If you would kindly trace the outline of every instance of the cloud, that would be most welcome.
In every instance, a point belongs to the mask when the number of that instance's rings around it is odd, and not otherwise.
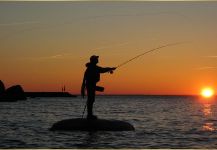
[[[204,66],[204,67],[195,68],[195,70],[204,70],[217,69],[217,67],[208,66]]]
[[[31,24],[37,24],[41,22],[31,21],[27,21],[25,22],[19,22],[5,23],[0,23],[0,26],[13,26],[18,25]]]
[[[204,57],[213,58],[217,58],[217,55],[212,55],[214,56],[206,56]]]
[[[72,53],[61,53],[63,54],[59,54],[48,56],[34,57],[25,57],[24,59],[34,60],[35,61],[48,60],[63,59],[70,56],[74,56],[73,55]]]

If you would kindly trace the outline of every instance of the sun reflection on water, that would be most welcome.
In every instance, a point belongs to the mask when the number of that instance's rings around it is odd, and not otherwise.
[[[211,104],[209,103],[205,103],[203,108],[204,108],[203,111],[204,116],[206,120],[209,120],[210,117],[211,119],[212,115]],[[209,121],[206,121],[203,125],[202,130],[205,131],[213,131],[217,129],[214,127],[214,123]]]
[[[204,124],[203,127],[203,131],[212,131],[216,130],[214,127],[214,123],[208,122]]]
[[[212,115],[211,108],[211,104],[204,104],[204,109],[203,110],[204,116],[208,116]]]

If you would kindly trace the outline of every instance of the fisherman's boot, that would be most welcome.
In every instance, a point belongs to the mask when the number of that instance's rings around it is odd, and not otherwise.
[[[92,107],[90,102],[88,103],[87,104],[87,119],[91,119],[93,114],[92,111]]]

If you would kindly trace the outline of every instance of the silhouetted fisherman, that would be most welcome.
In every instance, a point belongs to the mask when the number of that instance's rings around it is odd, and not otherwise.
[[[113,73],[112,71],[116,69],[114,66],[113,68],[107,67],[105,68],[97,66],[99,56],[96,56],[94,55],[90,57],[90,62],[86,64],[87,69],[86,70],[84,74],[83,82],[82,85],[81,90],[81,94],[84,98],[85,94],[85,87],[87,91],[87,119],[97,119],[97,117],[93,115],[93,104],[95,100],[95,91],[98,91],[103,92],[104,90],[104,88],[102,87],[96,86],[97,82],[101,81],[100,80],[100,73],[104,73],[108,72]]]

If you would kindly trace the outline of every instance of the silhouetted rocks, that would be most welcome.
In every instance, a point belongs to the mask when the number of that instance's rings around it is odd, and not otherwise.
[[[5,88],[4,84],[0,79],[0,94],[3,94],[5,92]]]
[[[2,81],[0,83],[0,102],[12,102],[20,100],[26,100],[26,97],[23,89],[20,85],[16,85],[9,88],[5,90],[5,87]]]
[[[67,131],[134,131],[135,129],[131,124],[123,121],[115,120],[96,119],[93,120],[84,118],[77,118],[75,119],[69,119],[60,121],[54,124],[53,125],[50,129],[52,131],[60,130]]]
[[[23,88],[19,85],[14,85],[16,86],[13,86],[7,89],[6,92],[5,92],[9,99],[10,99],[25,100],[26,98]]]

